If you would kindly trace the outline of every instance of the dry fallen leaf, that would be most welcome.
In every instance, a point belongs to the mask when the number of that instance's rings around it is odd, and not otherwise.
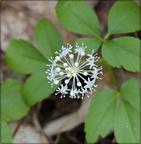
[[[41,133],[39,132],[33,127],[29,125],[26,125],[22,124],[16,133],[13,139],[13,143],[29,143],[27,144],[32,143],[49,143],[49,142],[45,136]],[[14,122],[12,122],[9,124],[12,130],[12,132],[14,132],[16,127],[17,127],[18,121]]]

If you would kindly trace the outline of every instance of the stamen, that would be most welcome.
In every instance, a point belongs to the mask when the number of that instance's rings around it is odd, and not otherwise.
[[[68,84],[69,83],[69,79],[66,79],[65,82],[65,84]]]
[[[75,63],[76,68],[79,64],[77,63]]]
[[[71,74],[69,73],[68,72],[67,77],[71,77]]]
[[[83,74],[85,76],[87,76],[88,74],[85,70]]]
[[[56,80],[55,79],[54,84],[58,84],[59,82],[60,81]]]
[[[63,66],[66,67],[69,65],[66,63],[64,63]]]
[[[68,56],[72,59],[75,57],[73,56],[75,55],[71,54]]]
[[[74,76],[72,77],[76,77],[76,73],[71,74]]]
[[[57,56],[54,58],[58,61],[61,59],[59,58],[61,57]]]
[[[61,76],[65,74],[61,71],[61,72],[58,73],[61,75]]]
[[[79,83],[78,81],[77,86],[79,86],[80,88],[81,84],[80,81]]]
[[[58,66],[56,69],[57,73],[58,72],[61,70]]]

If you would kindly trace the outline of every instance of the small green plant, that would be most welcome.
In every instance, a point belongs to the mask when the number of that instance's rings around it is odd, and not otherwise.
[[[111,35],[115,34],[132,33],[140,30],[140,6],[132,1],[117,1],[110,10],[108,16],[108,27],[107,34],[103,37],[101,37],[99,22],[95,13],[84,1],[59,1],[56,8],[56,11],[59,21],[64,28],[72,32],[94,36],[91,38],[82,38],[75,41],[74,44],[78,43],[80,46],[83,42],[88,47],[86,53],[91,53],[92,49],[96,50],[101,49],[102,56],[98,61],[106,66],[111,74],[111,78],[115,86],[115,90],[109,89],[105,89],[97,93],[95,97],[93,98],[85,123],[86,140],[90,143],[96,142],[99,136],[105,137],[109,132],[111,128],[114,128],[114,133],[118,143],[140,143],[140,103],[139,80],[133,78],[126,81],[120,86],[118,84],[112,68],[119,68],[123,67],[125,70],[133,72],[140,72],[140,40],[137,38],[129,36],[125,36],[109,39]],[[7,80],[2,83],[2,134],[2,138],[1,142],[8,143],[12,142],[12,134],[6,123],[8,121],[17,120],[26,115],[30,108],[32,106],[48,97],[56,90],[59,85],[59,82],[52,88],[50,88],[49,81],[46,77],[46,64],[50,64],[49,57],[55,58],[55,52],[60,50],[61,46],[64,44],[59,33],[52,23],[46,19],[42,19],[37,23],[35,30],[35,35],[36,47],[29,42],[21,39],[19,40],[11,40],[7,50],[5,59],[8,65],[13,71],[24,74],[31,74],[24,84],[22,84],[15,80]],[[6,133],[8,137],[4,137]]]

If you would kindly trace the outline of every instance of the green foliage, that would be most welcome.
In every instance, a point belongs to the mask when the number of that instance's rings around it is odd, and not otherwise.
[[[35,31],[35,39],[38,46],[38,49],[44,56],[49,58],[50,57],[54,57],[55,53],[55,51],[58,51],[61,47],[63,45],[63,41],[60,34],[56,28],[51,22],[46,19],[41,19],[43,20],[40,20],[36,26]]]
[[[0,139],[1,137],[0,142],[3,144],[8,143],[12,143],[12,133],[10,128],[5,121],[1,121],[1,125],[0,134]]]
[[[70,31],[77,33],[86,34],[95,36],[99,37],[100,35],[99,22],[97,17],[93,10],[84,2],[82,1],[59,1],[56,8],[57,17],[58,17],[60,22],[63,27]]]
[[[77,43],[81,43],[83,41],[84,44],[88,46],[88,47],[87,51],[90,52],[92,48],[93,49],[97,50],[103,42],[104,43],[102,47],[102,55],[103,57],[111,66],[120,68],[122,66],[127,70],[129,71],[138,72],[140,71],[140,55],[139,48],[140,40],[130,37],[126,37],[118,38],[108,41],[106,40],[111,34],[124,33],[134,32],[140,30],[140,21],[139,23],[140,15],[140,6],[135,3],[136,2],[130,1],[119,1],[114,4],[110,10],[108,17],[108,30],[107,35],[103,38],[100,37],[99,27],[99,23],[96,15],[85,2],[79,1],[59,1],[56,8],[57,15],[62,26],[68,30],[73,32],[86,34],[95,36],[97,37],[93,42],[93,38],[84,38],[76,40]]]
[[[106,63],[111,69],[111,66],[119,68],[122,67],[129,71],[136,72],[140,72],[140,40],[136,38],[126,36],[107,40],[111,34],[128,33],[140,30],[140,7],[134,1],[122,1],[120,0],[113,5],[109,12],[108,19],[108,30],[106,35],[103,39],[101,36],[99,22],[97,17],[93,10],[83,1],[59,1],[56,8],[57,15],[60,22],[63,27],[72,32],[94,36],[97,36],[94,38],[82,38],[75,41],[75,43],[81,44],[83,43],[87,46],[86,53],[91,53],[92,49],[96,51],[102,46],[102,56]],[[7,80],[2,83],[2,119],[6,121],[15,120],[19,119],[28,113],[29,107],[26,105],[32,106],[37,103],[50,96],[58,86],[51,88],[46,77],[45,70],[46,72],[46,65],[49,57],[55,57],[55,51],[59,51],[63,43],[63,41],[58,31],[51,22],[45,19],[41,19],[37,24],[35,30],[35,39],[37,47],[33,46],[30,42],[23,40],[12,40],[9,45],[6,54],[6,61],[8,65],[13,71],[25,74],[32,74],[26,81],[24,85],[15,80]],[[122,143],[139,143],[140,131],[140,101],[138,81],[137,79],[130,79],[123,83],[119,91],[108,90],[104,90],[96,94],[92,101],[86,120],[85,125],[86,138],[89,143],[93,143],[96,142],[99,136],[105,137],[109,132],[111,128],[114,128],[114,132],[117,142]],[[8,126],[2,120],[2,142],[12,142],[12,135]],[[24,100],[26,101],[27,105],[25,104]]]
[[[140,43],[141,41],[139,39],[131,37],[119,37],[121,38],[116,38],[112,40],[107,41],[103,44],[102,51],[102,55],[103,57],[111,66],[120,68],[122,65],[126,70],[135,72],[140,71]]]
[[[2,106],[2,118],[7,121],[17,120],[21,118],[26,115],[29,109],[29,108],[25,103],[24,101],[21,93],[22,85],[21,83],[15,80],[9,79],[7,80],[2,83],[1,92],[2,93],[1,97],[2,103],[1,102]]]
[[[128,80],[122,84],[120,91],[121,98],[120,101],[118,108],[117,106],[116,114],[116,118],[114,124],[115,130],[115,134],[116,138],[119,143],[139,143],[140,141],[140,104],[140,96],[139,85],[139,81],[136,79],[130,79]]]
[[[98,93],[97,94],[94,98],[92,102],[88,113],[87,118],[85,122],[85,126],[86,138],[90,144],[97,141],[99,135],[102,135],[100,136],[105,137],[107,135],[111,128],[112,128],[115,114],[116,103],[115,102],[116,97],[115,96],[115,92],[113,90],[107,89],[108,90],[104,90]]]
[[[108,17],[108,33],[107,35],[122,33],[129,33],[134,32],[140,30],[140,6],[135,3],[136,2],[130,1],[125,1],[119,0],[121,1],[116,2],[112,7],[109,12]]]
[[[46,79],[45,69],[43,72],[39,72],[32,75],[28,78],[24,85],[23,90],[23,95],[25,100],[29,106],[31,106],[37,103],[50,96],[50,94],[54,93],[54,92],[58,86],[59,85],[55,85],[52,89],[49,83],[48,79]]]
[[[111,90],[104,90],[96,94],[96,95],[93,99],[89,110],[85,124],[85,126],[86,138],[89,143],[93,143],[97,141],[98,136],[100,135],[103,137],[105,137],[113,126],[114,128],[114,132],[118,143],[139,143],[140,135],[140,118],[139,103],[140,99],[139,90],[139,84],[137,79],[130,79],[125,82],[122,84],[119,94],[117,91],[117,93]],[[131,90],[134,89],[133,91]]]
[[[81,39],[77,39],[74,44],[78,43],[80,46],[83,42],[87,47],[87,48],[85,52],[88,54],[90,54],[92,51],[92,49],[96,50],[93,52],[96,52],[99,48],[102,43],[98,38],[79,38]]]
[[[12,40],[9,45],[7,50],[6,57],[6,61],[9,67],[13,70],[20,73],[29,74],[33,74],[26,82],[22,91],[23,96],[28,105],[33,105],[41,101],[45,98],[49,97],[51,93],[53,93],[56,88],[57,87],[51,88],[51,87],[46,78],[45,72],[47,67],[46,66],[47,62],[48,64],[48,59],[50,56],[54,57],[55,55],[55,51],[58,51],[61,47],[63,43],[63,42],[60,35],[57,30],[52,23],[45,19],[41,19],[43,20],[40,20],[35,29],[35,39],[37,43],[38,47],[37,48],[33,46],[30,42],[23,40]]]
[[[8,66],[14,71],[20,73],[26,74],[30,74],[37,71],[38,69],[42,69],[42,68],[47,62],[47,61],[36,49],[30,42],[23,40],[11,40],[11,42],[9,44],[6,54],[6,61]]]
[[[124,101],[123,98],[120,102],[120,103],[117,109],[115,118],[114,127],[116,139],[119,143],[139,143],[140,141],[140,112],[127,101]],[[133,94],[132,97],[134,96]]]

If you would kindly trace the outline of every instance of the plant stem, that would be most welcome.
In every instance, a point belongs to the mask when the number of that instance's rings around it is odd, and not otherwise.
[[[23,123],[25,119],[25,117],[20,120],[19,121],[13,133],[13,137],[14,137],[19,129]]]
[[[116,88],[117,92],[119,92],[119,88],[120,89],[115,75],[113,70],[111,66],[102,58],[100,58],[99,61],[100,62],[103,64],[106,64],[107,67],[109,72],[110,72],[111,77],[114,84]]]
[[[119,86],[115,75],[113,70],[111,66],[106,62],[107,67],[110,73],[112,79],[117,91],[119,91]]]
[[[98,61],[102,63],[103,65],[105,63],[109,71],[113,82],[116,88],[116,89],[118,93],[120,89],[115,75],[113,70],[111,66],[102,58],[101,57]],[[111,34],[106,34],[104,38],[102,40],[103,43],[102,44],[105,42],[110,35]]]
[[[97,36],[97,39],[102,42],[103,42],[103,39],[101,37]]]
[[[109,34],[106,34],[104,38],[105,41],[109,36]]]

